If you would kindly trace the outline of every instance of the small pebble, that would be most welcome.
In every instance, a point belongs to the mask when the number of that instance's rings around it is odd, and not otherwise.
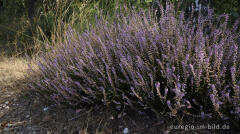
[[[124,134],[128,134],[129,131],[128,128],[125,128],[123,131]]]
[[[46,107],[42,110],[46,111],[50,108]]]
[[[9,128],[3,128],[3,131],[9,131]]]
[[[169,132],[169,130],[166,130],[166,132],[165,130],[163,134],[168,134]]]
[[[112,116],[109,117],[111,118],[109,119],[114,120],[114,117]]]

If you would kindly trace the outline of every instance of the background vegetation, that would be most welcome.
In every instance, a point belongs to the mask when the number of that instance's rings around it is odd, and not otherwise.
[[[51,0],[0,0],[0,48],[1,52],[12,55],[17,53],[18,54],[22,54],[26,53],[30,54],[39,51],[44,46],[42,41],[48,39],[48,41],[52,41],[61,36],[62,35],[57,35],[62,32],[58,32],[56,36],[56,30],[64,30],[64,29],[62,24],[69,25],[80,32],[85,29],[89,28],[89,24],[93,24],[97,15],[101,12],[109,21],[115,19],[112,17],[116,12],[121,10],[121,6],[123,10],[123,5],[130,7],[141,8],[145,10],[154,9],[155,11],[160,3],[164,4],[166,0],[95,0],[78,0],[74,1],[68,0],[61,1]],[[205,8],[209,5],[210,7],[214,8],[217,14],[230,13],[231,19],[235,19],[239,17],[240,13],[239,0],[185,0],[181,1],[175,0],[169,0],[174,3],[176,10],[181,11],[191,12],[191,6],[193,5],[195,9],[199,9],[206,10]]]

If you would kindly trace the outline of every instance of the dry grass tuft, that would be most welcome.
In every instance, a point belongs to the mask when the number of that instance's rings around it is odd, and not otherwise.
[[[26,59],[22,58],[1,58],[0,65],[0,87],[2,87],[14,85],[17,80],[24,79],[25,76],[27,72],[28,67],[28,63],[29,63]]]

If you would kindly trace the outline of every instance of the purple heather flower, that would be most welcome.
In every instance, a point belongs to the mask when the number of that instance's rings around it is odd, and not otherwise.
[[[172,110],[171,101],[170,100],[167,100],[167,104],[170,110],[171,108]]]
[[[194,106],[200,106],[199,114],[206,117],[207,115],[204,106],[209,103],[209,97],[215,109],[228,112],[226,108],[232,108],[233,112],[240,111],[238,106],[240,89],[239,70],[239,64],[238,60],[240,59],[239,49],[235,40],[237,33],[227,28],[226,24],[221,23],[222,29],[214,22],[221,22],[219,18],[214,16],[213,11],[209,9],[208,16],[201,15],[193,21],[186,20],[183,12],[179,17],[175,11],[173,5],[167,5],[166,9],[161,7],[161,13],[157,21],[144,13],[132,13],[126,17],[122,14],[118,17],[119,21],[115,21],[111,23],[98,19],[97,25],[81,33],[78,33],[70,27],[63,34],[63,42],[57,41],[52,44],[48,44],[49,50],[46,54],[41,55],[36,64],[40,70],[35,71],[40,75],[39,80],[34,81],[30,84],[30,88],[53,93],[51,99],[59,104],[68,104],[74,106],[84,104],[101,102],[105,103],[106,99],[110,103],[133,108],[138,107],[153,107],[161,112],[163,106],[168,107],[175,114],[181,109],[188,110]],[[209,24],[210,33],[206,34],[204,27]],[[159,101],[156,96],[160,96],[161,105],[158,105]],[[199,98],[204,92],[206,95]],[[141,101],[136,99],[136,97],[141,98]],[[169,89],[175,93],[168,92]],[[210,85],[210,89],[207,93],[207,91]],[[195,90],[197,85],[198,90]]]

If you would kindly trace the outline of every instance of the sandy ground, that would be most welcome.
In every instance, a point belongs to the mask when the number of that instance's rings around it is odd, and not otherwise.
[[[17,96],[16,95],[20,93],[22,89],[20,87],[19,89],[19,84],[17,82],[23,79],[24,79],[24,75],[25,75],[28,68],[26,60],[22,59],[13,59],[1,58],[0,65],[0,111],[0,118],[6,110],[9,109],[9,106],[11,102],[9,102],[9,98],[13,99]]]

